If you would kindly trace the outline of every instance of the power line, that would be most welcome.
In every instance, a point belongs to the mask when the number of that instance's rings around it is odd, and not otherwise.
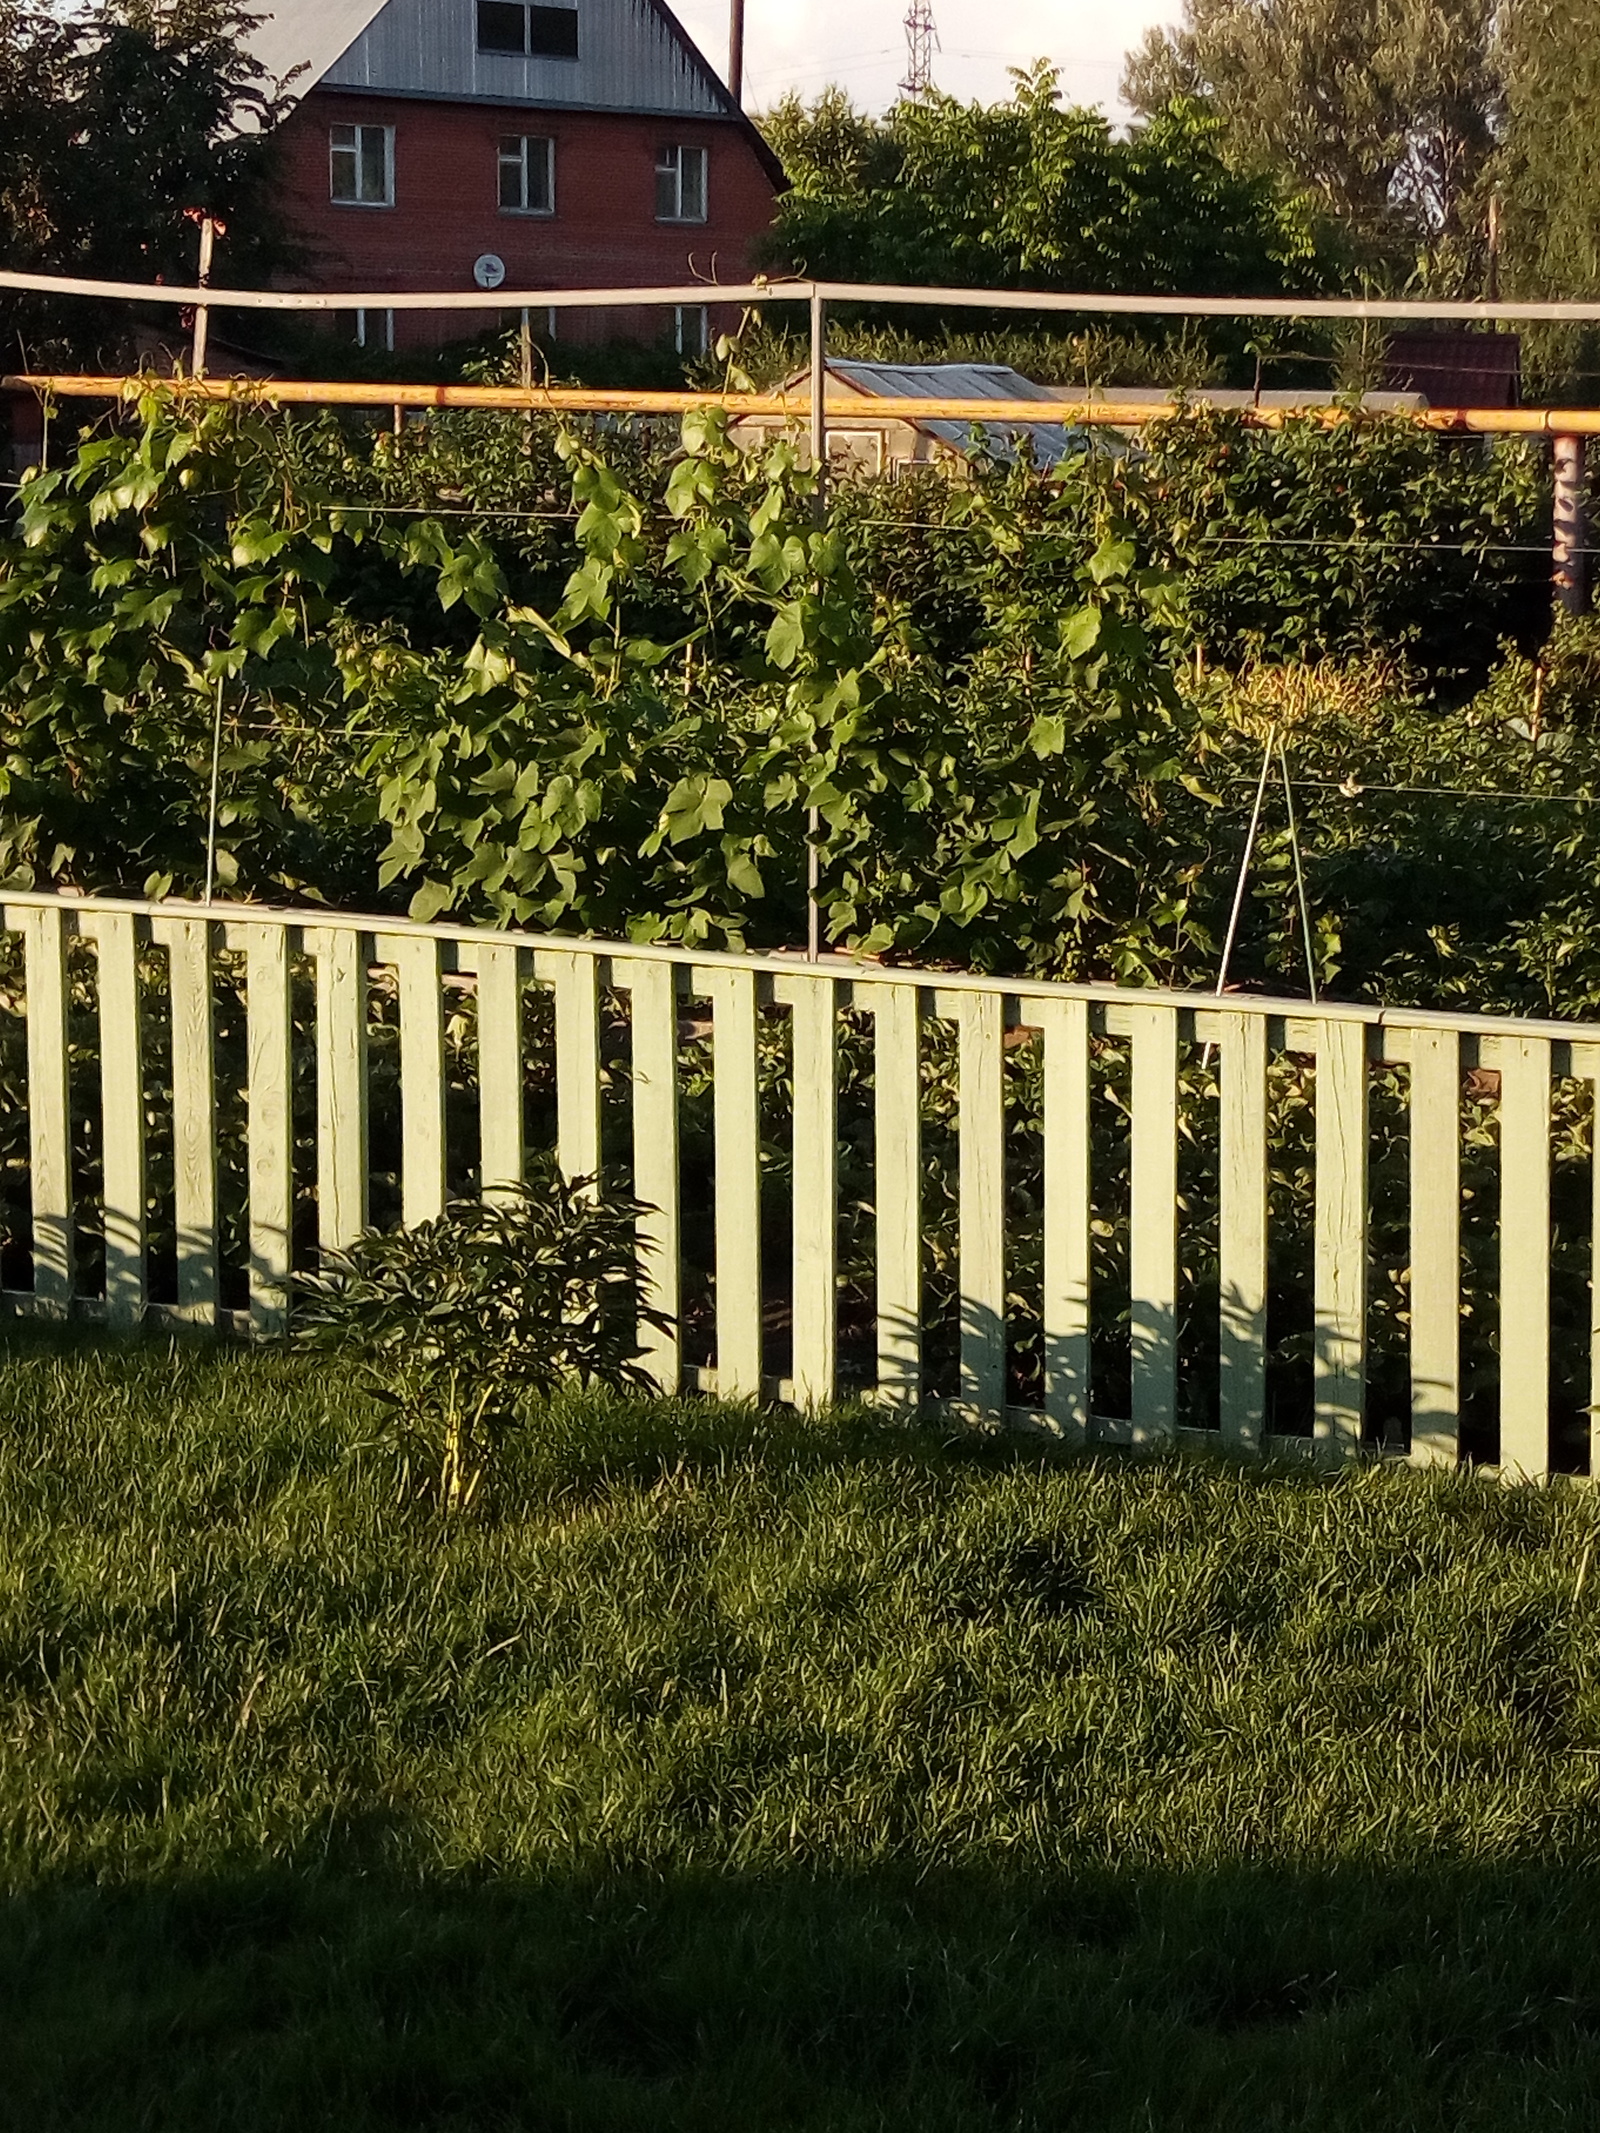
[[[1502,789],[1412,785],[1368,784],[1351,777],[1343,781],[1307,776],[1297,772],[1293,781],[1298,788],[1334,792],[1354,801],[1371,794],[1413,797],[1448,797],[1479,801],[1497,801],[1515,805],[1543,804],[1600,805],[1600,794],[1582,794],[1540,791],[1518,793]],[[1236,772],[1218,782],[1231,783],[1255,783],[1253,775]]]

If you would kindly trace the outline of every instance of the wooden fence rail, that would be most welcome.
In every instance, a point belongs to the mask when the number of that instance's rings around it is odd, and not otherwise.
[[[1498,1206],[1489,1211],[1499,1370],[1486,1462],[1531,1479],[1587,1462],[1585,1403],[1600,1396],[1593,1215],[1579,1303],[1586,1378],[1563,1425],[1552,1381],[1552,1101],[1558,1085],[1600,1082],[1600,1027],[1009,980],[787,956],[737,956],[310,912],[7,894],[1,915],[13,953],[0,1048],[0,1138],[9,1146],[5,1302],[55,1317],[83,1308],[130,1326],[153,1314],[283,1332],[298,1254],[351,1242],[369,1220],[375,1189],[373,1043],[381,1022],[395,1122],[382,1183],[390,1214],[414,1224],[439,1212],[456,1177],[490,1192],[529,1159],[530,999],[544,1003],[552,1148],[566,1174],[606,1181],[619,1162],[641,1200],[642,1286],[678,1325],[646,1351],[657,1383],[820,1404],[853,1389],[908,1407],[936,1392],[975,1416],[1032,1423],[1070,1440],[1165,1445],[1189,1434],[1195,1410],[1180,1331],[1194,1232],[1206,1225],[1214,1260],[1212,1438],[1230,1449],[1352,1456],[1375,1441],[1368,1391],[1374,1230],[1368,1160],[1376,1076],[1403,1093],[1403,1265],[1410,1421],[1381,1447],[1424,1466],[1455,1461],[1462,1445],[1463,1088],[1494,1114]],[[1269,1078],[1288,1059],[1311,1091],[1306,1434],[1269,1429],[1269,1181],[1285,1159],[1270,1130]],[[930,1363],[927,1057],[942,1044],[955,1096],[937,1127],[955,1150],[951,1264],[939,1275],[959,1321],[942,1390]],[[853,1047],[852,1122],[871,1178],[866,1322],[847,1325],[840,1266],[845,1048]],[[1113,1045],[1123,1066],[1124,1182],[1100,1176],[1091,1124],[1097,1060]],[[1014,1154],[1024,1128],[1037,1145],[1037,1282],[1019,1302]],[[1093,1350],[1113,1300],[1126,1342],[1125,1413],[1097,1412]],[[1119,1218],[1128,1237],[1122,1298],[1096,1294],[1092,1235]],[[1215,1205],[1201,1208],[1182,1183],[1183,1148],[1202,1128],[1215,1136]],[[231,1242],[218,1178],[227,1106],[243,1121]],[[698,1326],[685,1316],[689,1231],[705,1243]],[[707,1102],[692,1152],[683,1109],[690,1067]],[[1032,1113],[1019,1120],[1014,1054],[1036,1063]],[[1216,1067],[1205,1121],[1193,1069],[1203,1046]],[[235,1085],[219,1082],[219,1033],[227,1022]],[[779,1217],[763,1182],[781,1172],[789,1186]],[[786,1094],[780,1132],[768,1112],[778,1081]]]

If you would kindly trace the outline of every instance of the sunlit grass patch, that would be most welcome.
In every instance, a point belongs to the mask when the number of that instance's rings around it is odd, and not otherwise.
[[[400,1488],[353,1373],[279,1353],[17,1331],[0,1366],[0,1800],[8,1893],[0,1965],[11,2108],[28,2127],[730,2127],[1483,2128],[1589,2124],[1600,2065],[1600,1961],[1592,1928],[1600,1806],[1600,1571],[1584,1572],[1596,1515],[1589,1495],[1364,1470],[1331,1480],[1182,1459],[1060,1458],[852,1410],[817,1419],[703,1402],[561,1401],[516,1447],[478,1515],[449,1520]]]

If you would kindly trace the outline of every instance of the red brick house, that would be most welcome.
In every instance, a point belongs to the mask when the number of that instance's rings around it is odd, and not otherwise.
[[[300,99],[283,128],[288,212],[314,258],[311,286],[358,291],[672,285],[697,279],[748,280],[750,244],[767,227],[783,174],[771,151],[662,0],[281,0],[251,39],[264,67]],[[697,353],[720,314],[693,304],[678,312],[564,313],[535,319],[536,330],[572,337],[676,335],[680,347]],[[393,312],[382,306],[350,321],[367,345],[416,345],[464,336],[496,323],[500,312]]]

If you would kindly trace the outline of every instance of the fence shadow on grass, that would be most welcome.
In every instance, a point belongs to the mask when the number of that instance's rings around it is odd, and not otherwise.
[[[517,1881],[481,1869],[448,1876],[395,1863],[395,1827],[342,1830],[319,1861],[109,1886],[46,1878],[0,1909],[0,1970],[7,2007],[9,2122],[36,2132],[340,2127],[342,2133],[425,2128],[720,2129],[948,2129],[1073,2127],[1183,2132],[1591,2125],[1600,2061],[1600,1949],[1591,1930],[1600,1874],[1553,1862],[1328,1870],[1257,1866],[1186,1875],[1108,1868],[1039,1881],[998,1871],[656,1876],[624,1869]]]

